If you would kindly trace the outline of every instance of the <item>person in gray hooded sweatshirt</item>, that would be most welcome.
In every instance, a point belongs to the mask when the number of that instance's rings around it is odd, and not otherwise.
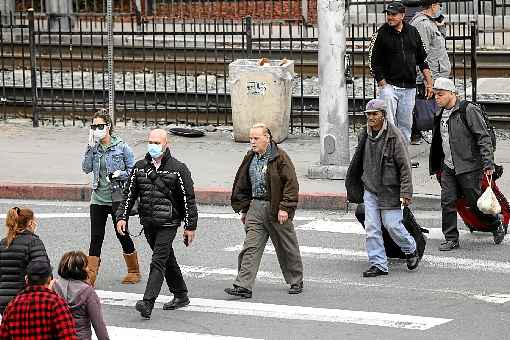
[[[60,277],[56,279],[53,285],[53,290],[65,300],[68,304],[76,324],[77,337],[81,340],[88,340],[92,339],[92,335],[91,324],[93,327],[98,340],[109,340],[109,337],[101,309],[100,301],[94,289],[87,281],[89,279],[87,255],[80,251],[71,251],[64,254],[59,264],[58,273]]]
[[[416,13],[409,23],[415,27],[419,33],[425,50],[427,54],[427,60],[433,80],[440,78],[448,78],[451,71],[451,65],[447,51],[446,42],[446,28],[445,21],[440,0],[422,0],[422,9]],[[416,97],[420,99],[425,99],[425,88],[423,74],[417,70],[416,86],[417,88]],[[421,132],[416,129],[414,118],[411,139],[411,144],[419,144],[421,139]]]

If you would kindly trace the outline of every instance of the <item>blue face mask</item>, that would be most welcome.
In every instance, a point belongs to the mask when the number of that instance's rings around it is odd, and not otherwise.
[[[152,158],[157,158],[161,156],[163,152],[162,151],[162,146],[158,144],[148,144],[147,146],[147,150],[149,154],[150,154]]]

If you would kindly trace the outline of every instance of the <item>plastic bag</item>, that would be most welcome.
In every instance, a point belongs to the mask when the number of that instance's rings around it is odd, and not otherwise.
[[[499,203],[497,198],[492,189],[492,183],[491,179],[487,177],[488,184],[489,184],[485,191],[481,195],[477,202],[477,206],[483,213],[488,214],[499,214],[501,211],[501,207]]]

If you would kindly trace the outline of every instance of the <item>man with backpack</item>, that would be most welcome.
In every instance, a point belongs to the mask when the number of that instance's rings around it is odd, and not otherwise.
[[[459,99],[453,81],[446,78],[437,78],[434,84],[434,90],[436,101],[440,109],[434,119],[433,134],[429,159],[429,168],[430,174],[440,175],[442,216],[442,230],[446,240],[439,246],[439,251],[449,251],[459,247],[459,233],[457,227],[456,201],[460,196],[464,197],[480,221],[487,225],[491,226],[495,244],[500,244],[505,236],[505,231],[501,221],[497,215],[484,214],[477,208],[477,201],[481,194],[481,180],[483,175],[492,176],[495,167],[494,162],[495,138],[493,130],[484,112],[478,105]]]

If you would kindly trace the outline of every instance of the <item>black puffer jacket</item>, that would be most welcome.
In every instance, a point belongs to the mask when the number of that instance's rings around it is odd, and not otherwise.
[[[16,296],[18,292],[25,288],[25,282],[26,268],[31,261],[38,260],[42,260],[49,261],[44,245],[38,236],[27,230],[25,230],[15,238],[9,247],[6,246],[6,239],[3,239],[0,244],[0,311],[2,314],[10,300]]]
[[[157,171],[152,163],[152,158],[148,153],[144,159],[136,163],[128,180],[124,194],[124,199],[117,211],[117,220],[127,220],[130,212],[137,198],[140,197],[140,201],[138,210],[140,218],[140,223],[143,225],[173,226],[174,227],[184,221],[184,228],[188,230],[195,230],[197,225],[198,215],[195,201],[195,197],[192,178],[190,172],[185,164],[172,157],[168,148],[164,154],[160,166]],[[173,207],[172,202],[165,193],[159,190],[149,176],[156,174],[170,191],[176,206]]]

